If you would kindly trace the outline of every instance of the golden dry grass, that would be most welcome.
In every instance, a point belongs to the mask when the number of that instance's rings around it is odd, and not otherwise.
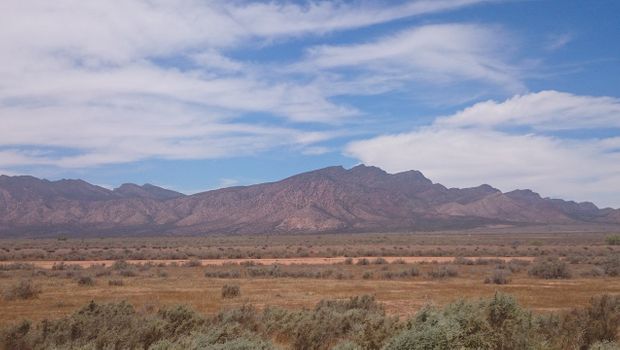
[[[620,278],[577,278],[553,281],[530,278],[525,271],[515,275],[511,284],[498,286],[483,283],[483,279],[493,266],[458,266],[460,277],[435,280],[422,276],[404,280],[369,280],[355,279],[349,280],[293,278],[253,278],[231,279],[204,278],[204,267],[168,267],[161,269],[168,273],[168,277],[147,276],[125,277],[123,286],[108,286],[108,280],[117,276],[96,278],[96,285],[91,287],[79,287],[74,279],[60,277],[30,276],[31,272],[23,271],[6,273],[0,280],[0,288],[13,284],[26,276],[43,289],[41,294],[37,299],[8,301],[0,299],[0,326],[25,318],[35,320],[46,318],[56,318],[70,313],[90,301],[116,301],[127,300],[139,308],[144,308],[175,304],[187,304],[199,311],[209,314],[247,302],[260,308],[271,305],[289,308],[313,307],[319,300],[327,298],[341,298],[363,294],[374,294],[379,301],[385,304],[389,313],[401,316],[411,315],[423,305],[430,302],[441,305],[463,298],[487,297],[498,291],[512,294],[524,305],[540,312],[584,306],[592,296],[605,293],[620,294]],[[236,299],[221,299],[221,286],[231,283],[240,284],[242,296]],[[430,269],[433,265],[418,266],[424,271]],[[353,269],[362,267],[340,265],[344,269]]]

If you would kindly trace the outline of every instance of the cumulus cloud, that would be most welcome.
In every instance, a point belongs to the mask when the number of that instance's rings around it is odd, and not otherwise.
[[[506,191],[518,188],[529,188],[540,191],[543,195],[584,201],[589,200],[603,206],[620,207],[620,147],[619,137],[601,138],[560,138],[539,130],[556,129],[569,129],[605,127],[607,121],[611,127],[618,127],[620,112],[617,98],[580,96],[552,91],[545,91],[514,97],[503,102],[489,101],[476,104],[453,115],[440,118],[432,125],[411,132],[394,135],[387,135],[350,143],[346,150],[347,154],[369,164],[379,166],[392,172],[414,169],[420,169],[433,180],[449,186],[465,187],[488,183]],[[503,129],[507,125],[528,126],[532,129],[525,132]]]

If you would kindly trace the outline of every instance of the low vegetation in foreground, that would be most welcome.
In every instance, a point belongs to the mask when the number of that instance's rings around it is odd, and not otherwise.
[[[538,315],[522,307],[509,295],[496,293],[492,298],[477,300],[462,300],[440,308],[429,304],[407,321],[386,314],[382,305],[371,296],[366,295],[343,300],[323,300],[310,310],[291,310],[269,306],[261,310],[246,304],[212,316],[202,315],[184,306],[166,307],[159,310],[137,310],[126,302],[103,304],[92,302],[70,316],[56,320],[44,320],[35,324],[25,321],[1,330],[0,342],[2,349],[18,350],[43,349],[227,349],[231,350],[278,349],[320,350],[325,349],[374,349],[397,350],[434,349],[562,349],[618,349],[617,336],[620,323],[620,296],[603,295],[593,298],[587,307],[568,312]]]
[[[343,300],[322,300],[311,310],[289,310],[270,306],[261,311],[248,304],[211,316],[202,315],[184,306],[165,307],[156,312],[151,310],[137,310],[126,302],[103,304],[92,302],[70,316],[56,320],[44,320],[35,324],[25,320],[0,332],[0,346],[8,350],[53,349],[213,349],[245,350],[256,349],[340,349],[375,349],[398,350],[433,349],[515,349],[618,349],[618,328],[620,324],[620,297],[605,295],[593,298],[587,307],[562,313],[537,315],[522,307],[509,295],[497,293],[491,298],[474,301],[462,300],[440,308],[429,304],[407,321],[386,314],[381,304],[375,301],[374,297],[366,295]]]

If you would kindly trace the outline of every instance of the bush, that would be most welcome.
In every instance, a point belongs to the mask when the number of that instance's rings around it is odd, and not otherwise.
[[[118,260],[114,262],[111,267],[113,270],[117,270],[117,271],[121,270],[125,270],[131,268],[131,264],[130,264],[124,260]]]
[[[510,272],[515,273],[517,273],[523,270],[526,266],[530,265],[530,262],[526,260],[518,259],[511,259],[506,265],[506,266]]]
[[[606,275],[614,277],[620,276],[620,254],[615,254],[605,258],[602,265],[603,270]]]
[[[588,350],[616,350],[620,349],[620,344],[619,344],[615,342],[605,341],[601,341],[603,342],[597,342],[591,346]]]
[[[458,276],[458,272],[456,268],[453,266],[447,265],[449,266],[443,265],[428,272],[428,276],[432,278],[439,278],[454,277]]]
[[[40,288],[36,286],[29,280],[22,280],[15,285],[14,285],[6,289],[3,294],[5,300],[13,300],[20,299],[24,300],[29,299],[36,298],[41,292]]]
[[[183,267],[198,267],[202,266],[202,261],[196,258],[193,258],[189,260],[182,264]]]
[[[457,257],[453,259],[453,264],[460,265],[473,265],[477,262],[473,260],[468,258],[462,257]]]
[[[565,262],[561,260],[556,257],[550,257],[546,258],[540,258],[536,259],[531,267],[528,272],[530,276],[534,276],[539,278],[550,279],[555,279],[570,278],[571,276],[568,266]]]
[[[531,321],[531,315],[520,307],[512,297],[497,293],[492,299],[476,302],[469,302],[461,301],[447,306],[443,309],[427,306],[417,313],[414,318],[409,321],[405,330],[390,340],[384,350],[467,349],[493,349],[512,350],[541,348],[543,344],[536,331],[535,325]]]
[[[382,265],[387,264],[387,260],[381,257],[379,257],[375,259],[372,262],[372,264]]]
[[[83,277],[79,277],[77,280],[78,285],[83,286],[93,286],[95,283],[94,279],[92,277],[88,276],[81,276]]]
[[[370,261],[366,258],[362,258],[357,260],[356,265],[369,265],[370,263]]]
[[[222,288],[221,292],[222,298],[235,298],[240,296],[241,295],[240,286],[238,285],[231,285],[225,284]]]
[[[124,284],[123,280],[121,279],[112,279],[108,281],[108,285],[111,286],[123,286]]]
[[[614,235],[613,235],[606,237],[606,243],[609,245],[620,245],[620,234],[616,234]]]
[[[490,276],[486,277],[484,283],[489,284],[489,283],[501,285],[510,283],[510,272],[506,270],[502,269],[495,269],[491,274]]]

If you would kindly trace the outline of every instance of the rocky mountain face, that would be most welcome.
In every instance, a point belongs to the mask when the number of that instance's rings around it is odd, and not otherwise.
[[[78,180],[47,181],[28,176],[0,176],[0,236],[49,236],[61,234],[88,235],[158,234],[265,233],[395,231],[469,228],[497,224],[565,224],[588,223],[620,224],[620,210],[598,208],[592,203],[581,203],[543,198],[529,190],[520,190],[504,193],[488,185],[462,189],[445,187],[430,180],[417,171],[389,174],[378,168],[361,165],[348,170],[341,167],[331,167],[300,174],[277,182],[215,190],[188,196],[152,185],[124,184],[113,191]]]

